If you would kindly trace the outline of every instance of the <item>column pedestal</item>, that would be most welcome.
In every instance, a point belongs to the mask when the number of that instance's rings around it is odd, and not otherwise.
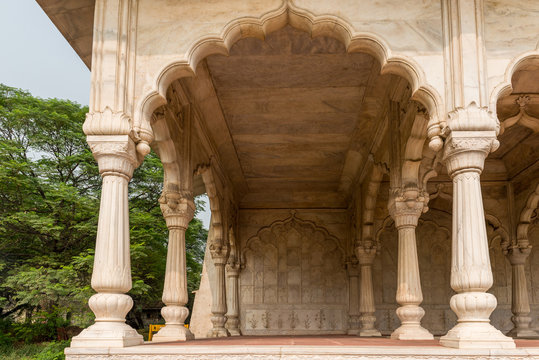
[[[496,133],[492,131],[452,131],[445,142],[444,157],[449,174],[453,180],[453,208],[451,286],[457,294],[451,298],[450,305],[458,318],[458,324],[440,339],[440,344],[450,347],[461,348],[515,348],[515,342],[492,326],[489,318],[497,303],[495,296],[486,292],[494,283],[491,269],[480,183],[480,174],[483,168],[485,158],[491,150],[497,147]],[[457,124],[464,124],[467,116],[473,116],[476,122],[485,116],[480,109],[468,109],[470,115],[464,110],[455,113],[453,121]]]

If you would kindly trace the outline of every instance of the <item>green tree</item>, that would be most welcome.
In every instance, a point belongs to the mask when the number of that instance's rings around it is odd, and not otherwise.
[[[66,100],[36,98],[24,91],[0,84],[0,319],[26,316],[29,322],[40,314],[84,326],[92,320],[92,314],[87,305],[87,299],[93,293],[90,283],[97,223],[101,182],[96,163],[86,143],[82,125],[87,108]],[[131,252],[133,268],[133,288],[130,293],[136,304],[129,317],[135,324],[141,326],[138,315],[144,307],[160,307],[166,257],[167,229],[158,202],[162,187],[163,171],[158,157],[152,152],[135,172],[130,187]],[[188,253],[188,279],[190,289],[197,289],[207,232],[196,217],[190,225],[186,238]]]

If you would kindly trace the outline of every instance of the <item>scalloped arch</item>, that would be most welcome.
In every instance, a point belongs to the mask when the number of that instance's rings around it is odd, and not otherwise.
[[[226,247],[228,246],[227,239],[224,238],[228,235],[223,225],[223,209],[222,202],[219,196],[216,185],[212,168],[210,163],[209,165],[205,165],[197,167],[196,173],[201,175],[204,183],[209,201],[211,214],[210,223],[210,230],[212,230],[212,237],[208,236],[208,242],[214,242]]]
[[[230,49],[234,43],[243,38],[252,37],[264,39],[266,35],[288,25],[311,34],[312,37],[325,36],[336,38],[344,44],[348,53],[361,52],[371,55],[381,64],[381,74],[391,73],[403,77],[410,83],[412,90],[412,99],[423,104],[431,115],[431,124],[439,123],[439,119],[443,119],[443,108],[442,99],[435,89],[426,82],[425,74],[419,65],[412,59],[405,56],[392,54],[388,45],[376,34],[361,32],[355,32],[350,24],[338,17],[330,15],[315,15],[304,9],[300,9],[286,0],[280,7],[259,17],[243,17],[232,21],[227,24],[219,35],[211,35],[200,38],[191,45],[184,58],[164,66],[157,76],[152,90],[144,95],[134,117],[135,128],[143,128],[142,123],[148,120],[155,109],[166,104],[166,91],[172,82],[180,78],[194,76],[198,63],[207,56],[215,54],[228,55]]]
[[[391,229],[398,233],[396,228],[390,225],[394,224],[394,221],[389,214],[383,221],[382,225],[378,230],[376,234],[376,238],[377,244],[381,244],[380,238],[383,232],[389,229]],[[440,225],[434,221],[429,219],[425,219],[419,218],[418,221],[418,225],[416,228],[420,225],[426,224],[427,225],[431,225],[447,234],[449,240],[451,241],[451,232],[446,226]]]
[[[308,220],[304,220],[296,216],[295,211],[287,218],[283,220],[279,220],[275,221],[269,225],[263,227],[258,230],[256,234],[248,239],[242,252],[241,258],[245,259],[246,252],[250,250],[250,246],[253,242],[257,241],[261,241],[260,237],[262,233],[270,231],[277,226],[282,226],[290,223],[295,222],[301,225],[305,225],[310,227],[314,232],[320,232],[324,235],[325,239],[333,241],[341,253],[343,260],[346,254],[338,239],[332,235],[323,227],[318,226],[317,224],[313,222]]]
[[[501,222],[497,217],[489,213],[485,213],[485,219],[486,223],[490,223],[494,230],[492,237],[489,240],[489,247],[491,247],[493,242],[500,237],[500,242],[501,250],[505,252],[510,244],[510,240],[508,232],[506,231]]]
[[[523,241],[527,243],[529,242],[528,237],[528,232],[531,221],[532,216],[534,212],[539,206],[539,182],[535,189],[528,197],[524,209],[520,212],[519,223],[517,226],[517,242],[521,242]]]
[[[512,77],[515,72],[525,63],[531,61],[535,61],[539,63],[539,47],[534,50],[530,51],[520,54],[511,61],[507,67],[505,72],[503,81],[494,88],[491,94],[490,99],[490,109],[493,114],[497,114],[496,108],[498,100],[502,97],[509,95],[513,91],[512,82]]]

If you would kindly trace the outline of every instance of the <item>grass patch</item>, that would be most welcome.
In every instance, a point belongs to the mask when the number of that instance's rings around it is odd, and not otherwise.
[[[64,360],[65,358],[63,351],[65,347],[69,346],[69,341],[60,341],[58,342],[47,342],[35,344],[17,344],[13,346],[4,346],[0,347],[0,360],[15,360],[13,359],[22,360]]]

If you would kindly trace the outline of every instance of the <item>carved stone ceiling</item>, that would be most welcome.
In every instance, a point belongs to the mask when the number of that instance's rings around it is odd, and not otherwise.
[[[265,41],[253,38],[240,39],[232,48],[228,57],[216,55],[207,58],[206,63],[249,191],[242,202],[245,206],[281,207],[291,205],[298,207],[346,207],[344,195],[339,189],[345,167],[360,168],[365,162],[374,142],[376,131],[382,119],[390,85],[397,80],[394,76],[379,76],[380,66],[371,56],[364,54],[347,54],[344,45],[335,39],[323,37],[311,38],[309,34],[289,27],[267,35]],[[350,148],[360,155],[353,157],[356,162],[348,160]],[[214,131],[213,138],[222,136]]]

